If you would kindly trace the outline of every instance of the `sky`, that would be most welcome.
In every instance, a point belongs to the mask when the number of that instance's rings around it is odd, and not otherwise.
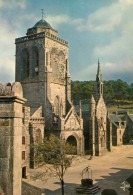
[[[71,78],[73,80],[87,81],[91,80],[95,80],[96,76],[98,59],[100,60],[103,80],[114,80],[121,79],[126,82],[133,83],[133,0],[57,0],[0,0],[0,22],[1,26],[0,31],[0,82],[6,83],[7,82],[14,82],[15,78],[15,38],[26,36],[27,29],[33,27],[37,21],[41,20],[41,9],[44,9],[44,18],[54,29],[58,30],[58,36],[63,39],[69,42],[69,63]]]

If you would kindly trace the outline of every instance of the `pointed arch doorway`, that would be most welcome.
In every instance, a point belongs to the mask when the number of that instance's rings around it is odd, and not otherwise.
[[[67,145],[67,142],[70,146],[70,152],[68,148],[68,152],[66,153],[70,154],[77,155],[77,142],[76,138],[72,135],[71,135],[67,138],[66,143]]]

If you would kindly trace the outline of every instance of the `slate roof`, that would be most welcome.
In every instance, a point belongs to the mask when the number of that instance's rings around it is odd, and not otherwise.
[[[82,108],[82,112],[87,112],[85,111],[89,112],[89,100],[85,100],[87,101],[83,101],[81,102]],[[76,112],[79,112],[79,104],[75,103],[74,104],[74,105]]]
[[[130,114],[128,115],[131,120],[133,121],[133,114]]]
[[[40,27],[51,28],[52,30],[52,28],[48,22],[47,22],[43,19],[41,19],[41,20],[37,22],[34,26],[35,27]]]
[[[111,121],[116,123],[117,122],[121,121],[120,118],[113,114],[110,114],[109,117],[111,120]]]
[[[119,110],[118,109],[117,114],[126,114],[127,112],[127,110]]]

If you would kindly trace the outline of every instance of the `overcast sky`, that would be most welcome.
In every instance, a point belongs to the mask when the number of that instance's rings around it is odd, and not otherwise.
[[[70,71],[72,80],[79,80],[83,81],[88,80],[95,80],[95,77],[97,69],[97,62],[99,57],[101,65],[103,80],[121,79],[124,81],[131,83],[133,82],[133,0],[0,0],[0,73],[0,81],[5,83],[6,81],[14,82],[15,66],[15,38],[25,36],[28,28],[33,27],[36,22],[41,19],[41,9],[44,9],[44,17],[46,21],[50,23],[50,25],[58,31],[58,36],[69,42],[69,53]]]

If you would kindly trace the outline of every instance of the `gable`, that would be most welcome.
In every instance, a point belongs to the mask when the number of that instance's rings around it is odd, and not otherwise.
[[[99,120],[101,117],[105,119],[107,114],[107,110],[106,106],[102,97],[101,97],[98,102],[96,108],[96,115]]]
[[[65,124],[64,125],[65,129],[74,130],[76,130],[81,129],[80,124],[80,120],[79,116],[78,116],[73,108],[71,108],[65,119]]]

